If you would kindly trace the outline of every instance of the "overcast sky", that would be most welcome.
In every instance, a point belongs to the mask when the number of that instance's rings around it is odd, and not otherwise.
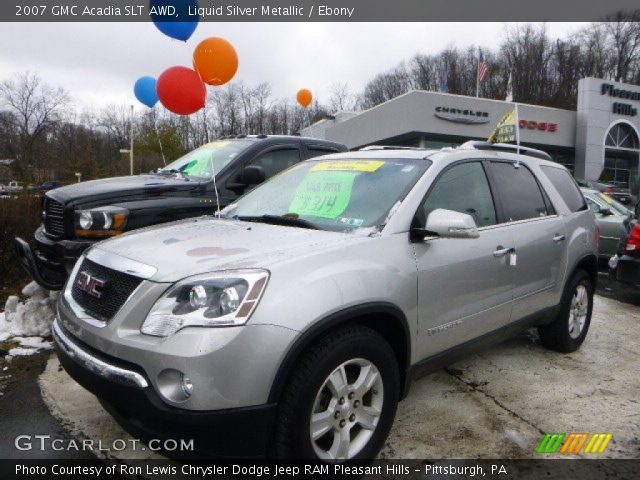
[[[187,43],[176,41],[161,34],[151,22],[138,23],[0,23],[4,39],[0,44],[0,80],[27,69],[36,72],[49,84],[66,87],[78,107],[93,105],[99,107],[112,103],[135,103],[132,88],[137,78],[144,75],[159,76],[165,68],[176,65],[191,65],[192,52],[199,41],[210,36],[221,36],[232,42],[238,50],[240,66],[234,81],[241,80],[251,85],[267,80],[272,86],[273,97],[294,97],[298,88],[309,87],[319,99],[326,99],[330,85],[346,81],[353,92],[359,92],[372,76],[410,58],[417,53],[435,53],[449,46],[464,47],[478,45],[495,48],[504,36],[507,28],[517,24],[489,23],[225,23],[202,22]],[[582,23],[549,23],[546,28],[552,37],[564,37],[580,28]]]

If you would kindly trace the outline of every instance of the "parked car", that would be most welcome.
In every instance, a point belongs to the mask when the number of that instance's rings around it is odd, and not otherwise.
[[[24,186],[21,182],[15,181],[10,181],[7,185],[5,189],[7,193],[12,194],[16,194],[20,193],[24,190]]]
[[[618,247],[618,251],[616,255],[609,260],[609,271],[612,278],[624,286],[633,287],[640,287],[640,223],[635,219],[631,224],[630,233],[621,239]]]
[[[342,153],[309,160],[286,171],[241,197],[217,216],[202,217],[137,231],[93,245],[77,262],[59,301],[53,332],[60,361],[69,374],[96,396],[125,428],[142,438],[185,435],[213,455],[254,457],[262,454],[344,461],[375,457],[391,429],[397,405],[417,375],[435,370],[485,342],[497,342],[522,329],[537,325],[542,345],[565,353],[579,348],[588,332],[597,277],[597,230],[594,216],[569,172],[541,151],[512,146],[473,142],[452,150],[374,150]]]
[[[577,181],[581,187],[593,189],[611,196],[618,201],[624,204],[632,204],[632,198],[629,189],[627,188],[612,184],[599,181],[589,180],[582,180]]]
[[[600,231],[599,257],[601,261],[607,262],[610,257],[616,254],[620,239],[628,234],[630,230],[629,223],[634,213],[608,195],[592,189],[581,188],[581,190],[589,206],[594,212],[596,216],[596,223]]]
[[[212,213],[234,201],[242,193],[301,160],[322,154],[345,151],[347,147],[337,143],[303,137],[257,135],[221,139],[202,146],[163,168],[149,174],[103,179],[69,185],[46,192],[43,201],[43,224],[35,231],[35,251],[21,238],[15,238],[16,250],[22,264],[37,283],[50,290],[60,290],[79,256],[88,247],[97,241],[141,227]]]

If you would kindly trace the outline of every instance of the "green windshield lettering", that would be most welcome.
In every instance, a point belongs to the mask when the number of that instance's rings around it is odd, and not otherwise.
[[[346,171],[315,171],[309,173],[298,187],[294,198],[289,208],[289,212],[298,214],[302,216],[312,216],[333,219],[338,218],[348,207],[351,197],[354,180],[359,173]]]

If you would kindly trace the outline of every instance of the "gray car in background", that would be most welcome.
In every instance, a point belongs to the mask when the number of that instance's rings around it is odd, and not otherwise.
[[[593,214],[569,172],[538,150],[473,142],[456,149],[428,150],[374,148],[316,158],[296,165],[249,192],[218,215],[138,230],[92,246],[78,261],[60,298],[53,332],[59,359],[71,376],[93,393],[125,428],[144,439],[182,435],[193,439],[197,448],[216,455],[253,457],[263,455],[337,461],[376,457],[393,423],[397,402],[405,396],[414,378],[439,368],[478,347],[504,339],[524,329],[537,326],[542,345],[563,353],[578,349],[588,333],[597,276],[597,231]]]
[[[606,261],[617,252],[618,246],[620,239],[628,234],[630,230],[629,222],[633,215],[633,212],[610,196],[596,190],[583,188],[581,190],[591,210],[593,210],[596,216],[596,223],[600,231],[600,235],[599,254],[601,261]]]

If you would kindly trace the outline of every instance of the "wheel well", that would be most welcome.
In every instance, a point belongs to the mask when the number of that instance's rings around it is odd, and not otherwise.
[[[381,335],[389,344],[394,352],[397,359],[401,380],[401,396],[406,391],[407,371],[410,364],[410,336],[409,329],[406,319],[400,310],[394,306],[375,306],[369,305],[354,308],[329,317],[318,323],[308,331],[303,333],[286,355],[275,377],[269,397],[269,402],[278,402],[283,389],[295,366],[299,357],[304,354],[308,347],[322,337],[331,332],[348,324],[356,324],[372,329]]]
[[[593,287],[595,291],[597,285],[598,275],[598,258],[594,255],[590,255],[581,259],[573,270],[572,275],[579,270],[583,270],[589,274]]]

